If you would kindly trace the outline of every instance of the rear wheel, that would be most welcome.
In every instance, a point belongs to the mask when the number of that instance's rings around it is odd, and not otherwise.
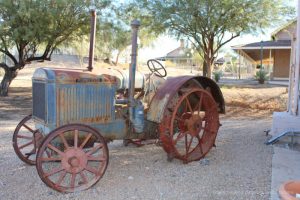
[[[186,163],[200,159],[206,155],[214,144],[217,134],[219,126],[219,116],[216,103],[210,93],[203,89],[193,88],[183,93],[179,98],[167,123],[160,124],[161,134],[160,136],[165,150],[168,154],[168,160],[172,160],[174,157],[179,159]]]
[[[88,126],[79,124],[70,124],[58,128],[51,132],[43,141],[37,155],[37,170],[40,177],[46,185],[60,192],[72,192],[84,190],[89,188],[98,182],[105,173],[108,163],[108,149],[105,140],[98,131]]]

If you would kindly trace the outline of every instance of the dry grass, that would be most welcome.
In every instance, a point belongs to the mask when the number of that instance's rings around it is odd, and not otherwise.
[[[286,110],[286,104],[288,96],[287,92],[286,87],[272,87],[269,85],[260,86],[262,85],[244,87],[243,85],[238,87],[229,87],[225,86],[221,87],[225,100],[227,113],[225,117],[236,117],[259,118],[270,117],[273,112],[278,111],[282,111]]]
[[[287,91],[286,87],[275,87],[267,84],[261,85],[258,84],[254,81],[230,81],[221,83],[221,89],[223,93],[226,105],[226,115],[221,116],[224,118],[263,118],[270,117],[274,111],[282,111],[286,110],[287,95]],[[17,116],[18,112],[14,112],[14,108],[22,113],[19,114],[25,115],[25,111],[30,113],[31,105],[31,78],[34,71],[37,67],[54,67],[77,68],[84,68],[74,60],[70,59],[67,62],[59,59],[58,60],[49,62],[31,64],[27,66],[19,72],[18,77],[12,82],[9,97],[7,97],[0,99],[0,117],[3,118],[5,112],[7,112]],[[171,68],[167,68],[168,76],[191,75],[190,70]],[[106,67],[114,67],[104,63],[95,63],[95,68]],[[147,66],[138,66],[139,70],[145,73],[149,73]],[[117,66],[120,68],[128,68],[128,64]],[[200,73],[193,71],[193,75]]]

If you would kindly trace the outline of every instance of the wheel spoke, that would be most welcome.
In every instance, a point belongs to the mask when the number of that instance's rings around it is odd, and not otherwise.
[[[185,136],[185,143],[186,153],[188,151],[187,148],[188,144],[187,146],[187,133]]]
[[[211,130],[205,127],[201,127],[201,130],[203,130],[210,133],[213,132]]]
[[[33,137],[21,135],[17,135],[17,138],[19,138],[31,140],[33,139]]]
[[[77,173],[76,175],[76,173],[72,173],[71,176],[71,178],[70,187],[73,188],[75,187],[75,182]]]
[[[191,113],[192,115],[193,113],[193,111],[189,101],[187,97],[186,99],[186,103]]]
[[[180,132],[177,136],[175,140],[173,140],[174,144],[176,145],[178,141],[179,140],[185,136],[187,132]]]
[[[47,148],[45,151],[47,156],[50,157],[51,157],[51,155],[49,151],[48,150]]]
[[[66,149],[70,148],[69,147],[69,146],[64,136],[64,133],[60,133],[59,136],[63,143]]]
[[[77,148],[78,146],[78,130],[75,130],[74,133],[74,147]]]
[[[54,169],[47,173],[44,173],[44,177],[48,177],[58,173],[64,170],[62,166],[59,167]]]
[[[196,136],[198,140],[198,145],[200,149],[201,154],[203,154],[202,144],[202,140],[199,135],[196,135]]]
[[[81,144],[79,148],[81,148],[82,149],[86,144],[88,142],[92,135],[90,132],[86,137],[82,144]]]
[[[25,124],[23,124],[24,127],[31,132],[34,133],[34,132],[30,127]]]
[[[98,174],[98,170],[93,167],[92,167],[88,165],[86,165],[85,168],[86,170],[97,175]]]
[[[88,156],[88,160],[91,161],[106,161],[106,158],[103,156],[98,157],[92,156]]]
[[[82,170],[80,173],[81,179],[82,179],[84,184],[86,184],[88,182],[86,177],[83,172]]]
[[[65,177],[67,173],[66,171],[63,171],[60,176],[58,180],[55,184],[56,185],[60,185]]]
[[[194,136],[191,136],[191,138],[188,144],[186,153],[186,157],[187,157],[192,143],[193,141]]]
[[[201,95],[198,106],[198,114],[199,116],[202,106],[203,96],[202,92]]]
[[[97,150],[102,148],[103,146],[103,144],[99,144],[97,145],[91,149],[89,149],[91,150],[86,153],[88,156],[96,152]]]
[[[19,149],[23,149],[23,148],[28,146],[34,143],[34,141],[31,141],[19,147]]]
[[[64,153],[49,143],[47,146],[47,147],[61,155],[65,154]]]
[[[60,157],[42,157],[41,160],[45,162],[56,161],[60,161],[63,159]]]

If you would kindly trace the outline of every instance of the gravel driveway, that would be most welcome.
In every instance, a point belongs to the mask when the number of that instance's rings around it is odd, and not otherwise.
[[[130,199],[203,199],[211,200],[216,199],[250,199],[269,199],[271,176],[271,163],[273,147],[264,145],[266,138],[263,131],[271,127],[271,122],[268,118],[263,120],[235,119],[223,119],[217,139],[217,148],[213,148],[204,160],[186,164],[179,161],[168,162],[166,155],[161,147],[154,145],[149,145],[139,148],[132,146],[124,147],[119,140],[109,144],[110,156],[110,162],[104,177],[93,188],[79,193],[67,194],[60,194],[50,189],[39,179],[35,166],[27,166],[18,159],[11,144],[12,133],[19,120],[0,120],[0,128],[0,199],[49,199],[53,200],[60,199],[103,199],[107,200]]]

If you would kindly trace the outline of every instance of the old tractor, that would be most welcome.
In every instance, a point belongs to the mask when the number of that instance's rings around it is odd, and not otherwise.
[[[185,163],[199,160],[205,156],[214,145],[219,127],[219,113],[225,113],[225,108],[223,96],[217,84],[209,78],[198,76],[167,77],[167,70],[156,60],[149,60],[147,64],[150,71],[147,75],[136,71],[137,39],[139,21],[135,20],[132,23],[132,52],[129,70],[123,70],[115,68],[105,68],[89,70],[84,69],[40,68],[35,71],[32,78],[32,91],[33,105],[32,114],[24,118],[17,126],[13,135],[13,146],[16,153],[21,160],[30,165],[36,165],[39,176],[46,185],[60,192],[73,192],[87,189],[97,183],[105,173],[109,160],[108,142],[114,140],[123,140],[126,145],[129,141],[158,139],[166,153],[169,161],[175,158],[181,160]]]

